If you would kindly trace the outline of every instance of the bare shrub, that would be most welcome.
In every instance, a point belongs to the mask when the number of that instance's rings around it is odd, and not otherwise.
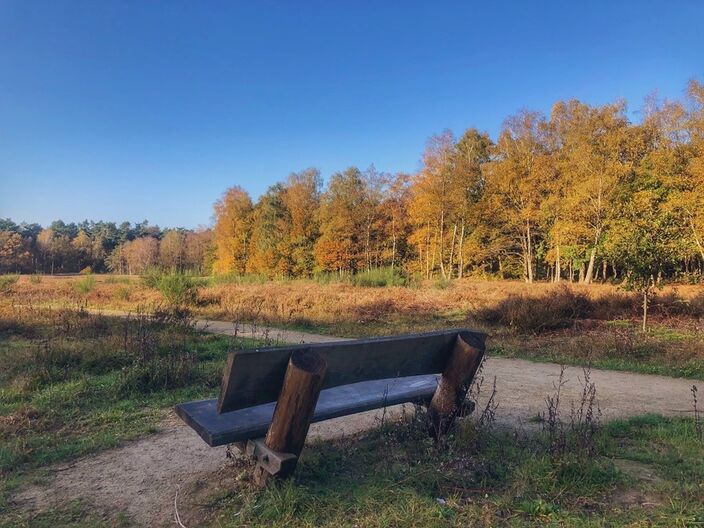
[[[498,402],[496,399],[497,390],[496,386],[497,378],[494,376],[492,387],[492,391],[482,412],[480,415],[477,423],[480,429],[485,429],[489,430],[493,428],[493,426],[496,421],[496,412],[498,408]]]
[[[141,312],[129,317],[124,323],[123,340],[125,353],[133,360],[129,368],[123,370],[115,390],[120,394],[137,393],[146,393],[188,385],[200,377],[195,355],[188,347],[188,339],[195,326],[195,321],[187,310],[155,310],[151,315]]]
[[[692,396],[693,400],[693,411],[695,432],[700,439],[704,441],[704,423],[702,423],[701,413],[698,407],[698,387],[694,384],[691,389]]]
[[[591,380],[591,369],[588,367],[582,369],[583,377],[580,381],[582,388],[582,392],[578,408],[572,405],[570,426],[573,437],[574,443],[578,451],[585,453],[590,456],[594,455],[596,451],[596,445],[595,440],[600,426],[601,412],[596,399],[596,386]]]
[[[547,414],[543,418],[543,431],[546,433],[548,441],[548,449],[551,454],[558,455],[564,453],[567,445],[566,433],[561,418],[560,402],[562,389],[566,382],[565,378],[566,366],[562,365],[557,382],[553,382],[554,393],[546,397]]]
[[[546,436],[548,452],[555,457],[559,458],[569,454],[592,457],[596,454],[597,449],[596,438],[600,428],[601,411],[598,405],[596,387],[591,380],[591,371],[589,367],[582,369],[583,377],[579,380],[582,387],[581,397],[578,406],[572,404],[569,422],[565,423],[562,417],[561,403],[562,389],[568,381],[565,377],[566,367],[562,365],[558,379],[554,384],[554,393],[546,397],[546,414],[542,416],[543,430]]]

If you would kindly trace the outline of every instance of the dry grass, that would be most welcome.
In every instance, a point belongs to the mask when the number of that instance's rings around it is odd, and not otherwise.
[[[510,328],[522,333],[537,333],[588,324],[592,321],[637,320],[640,315],[640,297],[611,285],[579,285],[527,284],[515,281],[485,281],[466,279],[453,281],[448,287],[440,289],[429,283],[413,288],[400,287],[368,288],[345,283],[320,284],[312,281],[213,284],[200,286],[191,307],[197,315],[240,321],[255,321],[276,325],[308,327],[342,335],[361,335],[384,334],[439,328],[470,323],[486,327],[496,326]],[[136,277],[107,276],[95,276],[95,283],[88,292],[78,287],[82,277],[44,277],[39,283],[28,276],[20,277],[8,294],[15,303],[29,305],[84,304],[92,308],[133,310],[138,306],[151,306],[165,301],[163,295]],[[700,321],[704,316],[704,287],[684,285],[664,288],[655,298],[652,310],[653,320],[677,325],[685,321]]]
[[[256,319],[271,324],[305,326],[343,335],[389,334],[471,324],[485,328],[493,326],[510,328],[522,333],[535,333],[569,327],[595,320],[606,321],[617,319],[636,320],[640,317],[640,300],[637,295],[622,291],[612,286],[596,285],[589,287],[541,284],[529,285],[518,282],[490,282],[463,280],[454,282],[448,287],[440,290],[428,285],[416,289],[402,288],[360,288],[344,284],[320,285],[306,282],[272,283],[253,285],[225,285],[201,290],[202,310],[215,316],[236,320]],[[704,317],[704,292],[701,287],[666,288],[655,300],[652,310],[654,321],[671,321],[698,320]]]
[[[699,378],[704,378],[704,287],[691,285],[669,286],[658,292],[651,309],[651,331],[644,335],[636,329],[641,309],[639,296],[610,285],[527,284],[515,281],[486,281],[466,279],[454,281],[442,289],[429,282],[416,287],[361,287],[348,283],[321,284],[311,281],[224,283],[201,281],[191,308],[195,316],[275,326],[300,328],[320,333],[343,336],[386,335],[469,325],[489,332],[492,352],[511,356]],[[55,305],[87,306],[91,308],[133,310],[138,306],[152,307],[164,302],[162,294],[136,277],[98,276],[92,288],[83,294],[75,284],[81,277],[45,277],[40,281],[23,275],[11,288],[9,295],[13,303],[32,306]]]

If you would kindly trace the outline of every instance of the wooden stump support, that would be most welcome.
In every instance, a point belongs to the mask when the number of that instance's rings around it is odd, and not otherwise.
[[[465,341],[458,335],[428,409],[430,421],[431,434],[437,438],[447,433],[464,403],[465,396],[480,365],[483,355],[482,351],[474,348]]]
[[[291,474],[295,468],[299,456],[303,448],[327,369],[327,363],[321,355],[311,349],[295,350],[289,360],[283,383],[265,440],[250,441],[247,445],[247,453],[257,459],[253,479],[257,486],[264,487],[271,476],[285,477]]]

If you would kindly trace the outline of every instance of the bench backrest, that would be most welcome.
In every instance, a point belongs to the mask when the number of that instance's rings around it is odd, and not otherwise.
[[[274,347],[230,352],[224,372],[218,406],[218,413],[227,412],[277,400],[281,389],[290,356],[295,350],[306,349],[314,350],[326,359],[328,366],[322,389],[363,381],[439,373],[443,371],[458,334],[467,343],[483,352],[485,347],[485,333],[466,329],[456,329],[417,334],[316,344],[306,344],[282,347]]]

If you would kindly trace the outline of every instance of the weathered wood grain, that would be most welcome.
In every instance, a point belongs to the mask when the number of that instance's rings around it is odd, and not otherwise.
[[[296,350],[290,358],[281,390],[265,440],[266,447],[275,452],[292,454],[297,458],[302,450],[315,409],[327,368],[325,360],[315,350]],[[272,474],[266,464],[258,463],[254,470],[253,479],[256,485],[263,488]],[[279,469],[277,476],[284,477],[295,468],[295,461],[284,468]]]
[[[456,341],[428,409],[431,427],[431,434],[437,438],[447,433],[463,403],[468,389],[481,363],[483,356],[483,351],[468,344],[461,335],[457,335]]]
[[[464,329],[454,329],[435,332],[341,342],[267,348],[230,352],[224,373],[217,408],[220,414],[275,401],[281,389],[289,359],[295,350],[315,350],[326,362],[329,367],[323,383],[324,389],[365,381],[439,373],[443,372],[457,335],[461,335],[463,340],[476,349],[483,351],[485,336],[482,332]]]
[[[297,460],[296,456],[290,453],[283,453],[270,449],[266,444],[264,438],[247,441],[245,451],[246,455],[257,462],[257,466],[262,468],[267,474],[290,474],[295,468]]]

